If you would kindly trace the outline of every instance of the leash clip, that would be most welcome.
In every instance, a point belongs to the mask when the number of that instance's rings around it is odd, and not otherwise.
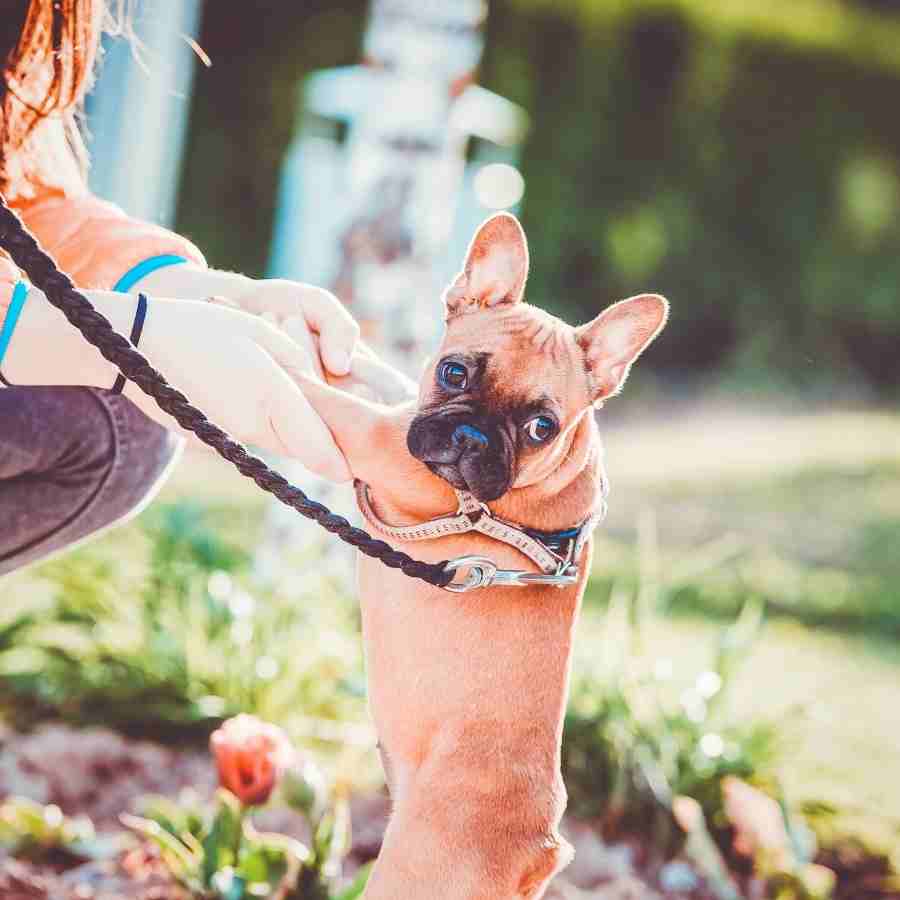
[[[457,573],[461,570],[467,570],[461,581],[453,581],[444,586],[444,590],[457,593],[463,593],[487,587],[492,585],[522,587],[537,585],[551,585],[559,588],[575,584],[578,579],[578,571],[576,567],[568,563],[561,565],[559,570],[553,574],[538,573],[516,570],[502,570],[491,560],[482,556],[462,556],[449,561],[445,566],[445,571]]]

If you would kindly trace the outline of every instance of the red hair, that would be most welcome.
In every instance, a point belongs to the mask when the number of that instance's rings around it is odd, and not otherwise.
[[[76,123],[81,104],[90,86],[101,34],[108,10],[106,0],[7,0],[7,10],[0,25],[0,60],[4,61],[0,93],[0,190],[9,198],[32,195],[36,186],[47,185],[66,190],[82,186],[87,154]]]

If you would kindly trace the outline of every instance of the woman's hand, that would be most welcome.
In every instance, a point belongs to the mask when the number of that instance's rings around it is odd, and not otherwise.
[[[341,377],[348,373],[359,336],[359,327],[351,315],[335,296],[326,290],[306,284],[280,279],[254,280],[239,274],[205,269],[190,265],[177,265],[160,269],[141,280],[133,289],[156,296],[201,299],[259,316],[291,334],[294,340],[308,351],[318,374],[323,377],[326,372]]]
[[[239,440],[278,454],[297,458],[315,473],[336,481],[348,480],[350,472],[327,427],[313,410],[293,379],[300,373],[313,373],[314,367],[307,350],[264,319],[214,304],[153,298],[150,303],[139,349],[156,368],[214,422]],[[32,288],[4,366],[4,373],[12,384],[112,386],[117,370],[100,356],[37,289]],[[136,303],[117,294],[90,291],[85,294],[120,334],[129,332]],[[125,394],[151,416],[168,427],[178,427],[135,385],[129,382]]]
[[[294,378],[300,373],[315,373],[312,355],[305,348],[265,319],[221,306],[189,301],[156,301],[152,302],[140,347],[148,359],[216,423],[241,440],[280,455],[298,459],[311,470],[336,482],[350,479],[350,472],[330,433],[296,385]]]

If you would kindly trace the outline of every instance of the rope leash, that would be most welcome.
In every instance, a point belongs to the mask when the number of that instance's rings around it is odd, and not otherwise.
[[[0,245],[31,281],[83,336],[91,344],[127,378],[155,400],[158,406],[234,466],[244,476],[253,480],[261,489],[365,554],[412,577],[441,588],[451,584],[457,567],[445,561],[433,564],[417,560],[377,539],[312,499],[215,425],[181,393],[169,385],[166,380],[128,340],[114,330],[111,325],[74,286],[69,277],[62,273],[0,194]]]

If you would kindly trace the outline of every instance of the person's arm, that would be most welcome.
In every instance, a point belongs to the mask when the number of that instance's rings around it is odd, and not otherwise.
[[[190,240],[156,225],[129,217],[121,209],[86,193],[74,197],[48,192],[18,209],[27,225],[79,287],[145,294],[176,299],[215,300],[249,313],[263,316],[291,333],[292,337],[308,349],[322,375],[323,367],[335,376],[346,375],[359,333],[355,320],[331,293],[309,285],[283,280],[255,280],[239,274],[208,269],[202,253]]]
[[[331,375],[346,376],[359,338],[359,327],[351,315],[335,296],[327,290],[307,284],[281,279],[253,279],[241,274],[210,269],[186,261],[185,264],[160,267],[134,283],[129,290],[183,299],[204,298],[265,318],[289,333],[294,340],[306,347],[316,364],[320,362]]]
[[[294,380],[302,373],[314,372],[308,353],[283,332],[261,318],[212,303],[151,299],[139,348],[153,366],[217,424],[237,439],[281,455],[297,458],[315,472],[338,482],[350,478],[349,470],[328,429],[313,410]],[[80,385],[111,388],[119,371],[99,354],[37,288],[32,287],[2,365],[3,375],[14,385]],[[129,334],[135,310],[135,298],[99,291],[85,291],[86,296],[120,334]],[[179,426],[130,381],[125,393],[150,416],[171,429]],[[0,290],[0,320],[5,316],[10,292]]]
[[[158,225],[130,217],[118,207],[86,192],[70,195],[47,189],[31,199],[19,201],[15,208],[28,228],[79,288],[128,292],[147,274],[162,268],[187,264],[202,269],[207,265],[199,249],[189,240]]]
[[[72,197],[48,192],[18,210],[27,225],[79,287],[119,291],[188,300],[209,300],[262,317],[282,328],[307,351],[319,376],[344,376],[353,358],[353,377],[346,380],[347,385],[362,385],[372,395],[384,398],[409,395],[411,384],[399,372],[375,358],[358,340],[359,329],[352,317],[332,293],[309,285],[283,280],[254,280],[239,274],[209,270],[200,251],[187,239],[158,226],[128,217],[121,209],[86,193]],[[356,364],[362,355],[373,364]]]

